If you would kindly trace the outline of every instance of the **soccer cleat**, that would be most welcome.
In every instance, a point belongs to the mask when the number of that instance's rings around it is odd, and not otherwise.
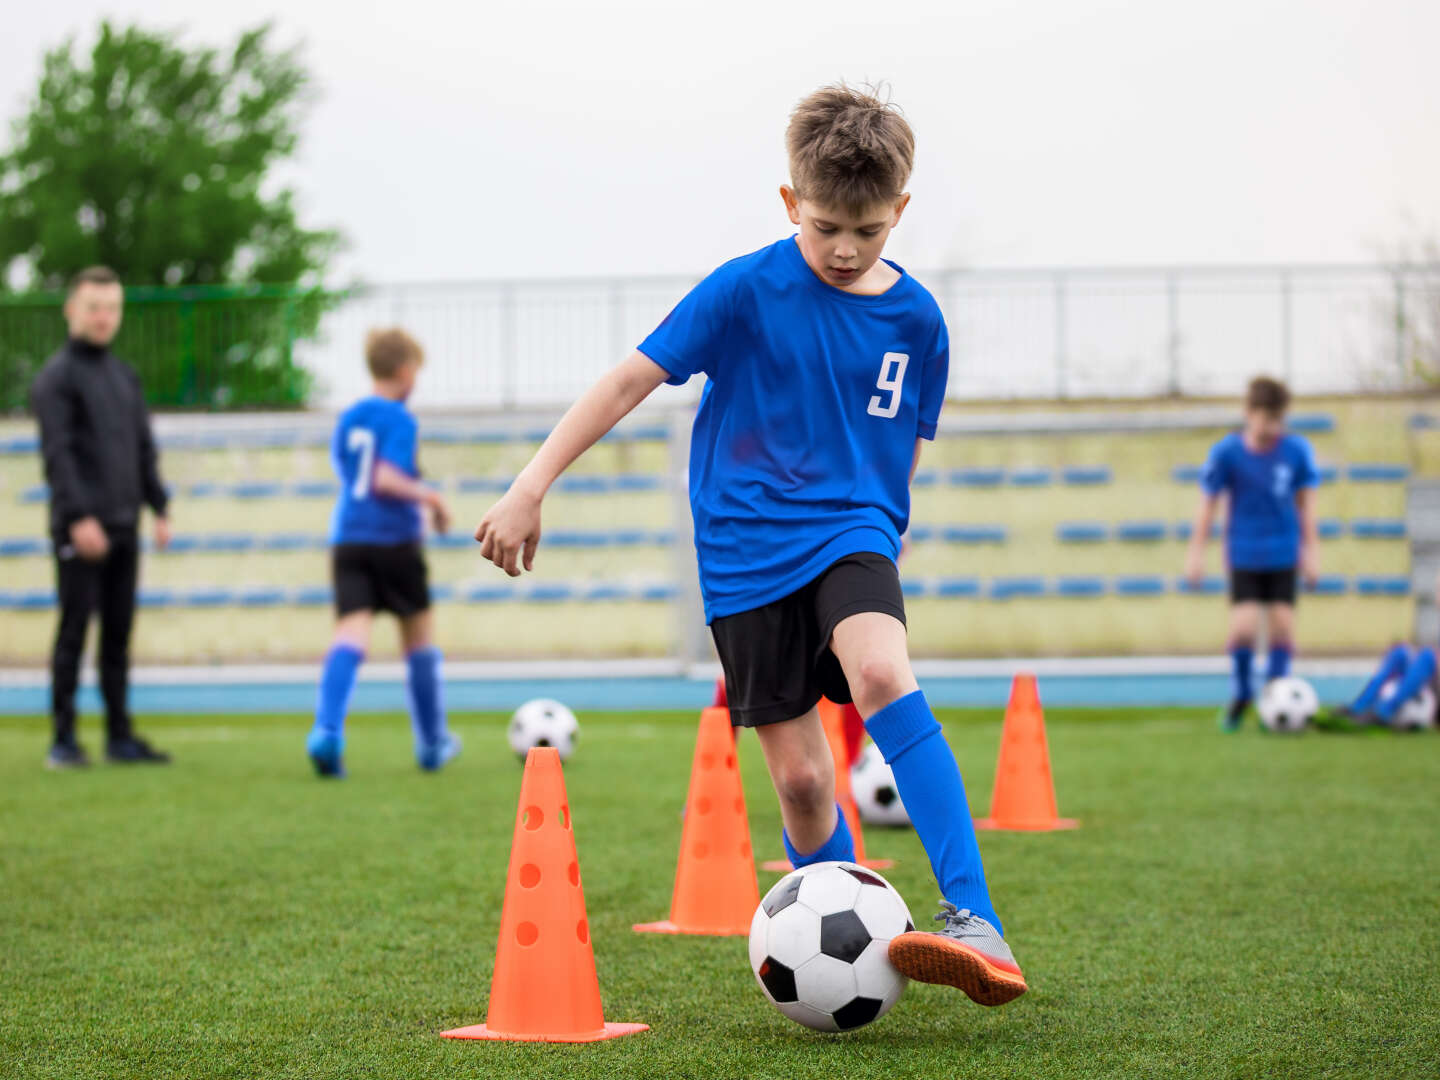
[[[1341,706],[1334,709],[1321,711],[1314,719],[1316,730],[1332,733],[1382,733],[1390,730],[1389,725],[1372,710],[1357,711],[1347,706]]]
[[[318,776],[332,778],[342,778],[346,775],[343,764],[343,755],[344,741],[343,736],[329,733],[319,729],[312,729],[307,739],[306,749]]]
[[[1217,715],[1217,724],[1220,730],[1225,733],[1234,733],[1238,731],[1250,709],[1251,703],[1248,699],[1235,699],[1229,705],[1222,708]]]
[[[417,748],[417,762],[423,771],[437,771],[460,754],[462,746],[460,738],[453,733],[445,732],[437,742]]]
[[[88,755],[82,747],[74,743],[54,743],[50,749],[45,760],[46,767],[53,770],[75,769],[88,767],[91,763]]]
[[[960,989],[979,1005],[992,1006],[1004,1004],[1025,993],[1027,985],[1008,945],[992,924],[966,909],[960,909],[943,899],[941,910],[933,919],[946,925],[939,932],[911,931],[892,938],[888,953],[891,964],[902,974],[916,981],[949,985]]]
[[[106,745],[105,758],[107,762],[119,764],[167,764],[171,762],[170,754],[152,748],[144,739],[137,736],[131,736],[110,741]]]

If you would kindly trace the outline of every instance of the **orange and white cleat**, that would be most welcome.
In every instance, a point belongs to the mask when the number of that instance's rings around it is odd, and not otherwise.
[[[892,938],[888,953],[891,964],[902,974],[915,981],[948,985],[958,988],[981,1006],[998,1006],[1017,998],[1028,990],[1025,979],[1009,947],[995,927],[983,918],[942,899],[942,910],[933,918],[945,924],[940,932],[911,931]]]

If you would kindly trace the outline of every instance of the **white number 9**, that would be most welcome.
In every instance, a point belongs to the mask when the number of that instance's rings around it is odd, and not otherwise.
[[[883,404],[880,395],[871,396],[867,411],[869,415],[887,419],[896,417],[901,399],[903,382],[909,359],[908,354],[888,352],[883,356],[881,369],[876,384],[877,389],[890,393],[889,401]]]

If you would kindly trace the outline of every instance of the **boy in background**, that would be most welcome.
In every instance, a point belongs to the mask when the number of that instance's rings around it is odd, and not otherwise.
[[[948,334],[937,302],[902,268],[879,257],[907,205],[915,137],[899,111],[868,93],[840,85],[821,89],[798,104],[786,129],[792,182],[779,190],[795,234],[721,266],[690,292],[640,346],[577,401],[475,531],[482,555],[515,576],[533,567],[545,491],[567,467],[663,383],[682,384],[700,372],[708,376],[695,422],[688,476],[701,590],[725,679],[732,722],[755,729],[781,806],[786,852],[794,866],[854,858],[853,841],[836,803],[833,761],[816,707],[821,695],[842,704],[853,700],[893,772],[943,892],[939,932],[910,932],[892,939],[890,961],[909,978],[957,986],[981,1005],[1001,1005],[1027,990],[991,903],[959,768],[911,669],[897,560],[910,511],[910,484],[923,440],[934,439],[948,380]]]
[[[1318,576],[1319,548],[1313,492],[1319,480],[1312,449],[1305,438],[1285,430],[1289,393],[1283,382],[1260,376],[1249,383],[1243,427],[1223,437],[1212,447],[1200,478],[1202,492],[1194,521],[1184,574],[1193,585],[1204,578],[1204,550],[1221,496],[1228,496],[1225,548],[1231,606],[1228,649],[1232,665],[1232,700],[1219,716],[1222,731],[1236,732],[1255,696],[1252,681],[1252,661],[1261,618],[1267,621],[1269,648],[1266,681],[1288,675],[1294,642],[1294,615],[1299,577],[1312,586]]]
[[[332,569],[337,621],[320,680],[315,722],[307,740],[307,751],[319,776],[343,777],[344,721],[351,693],[370,641],[374,612],[389,611],[398,617],[402,648],[406,658],[410,708],[417,763],[428,772],[438,769],[459,752],[460,740],[447,729],[441,694],[441,653],[434,643],[427,570],[422,550],[422,507],[429,509],[436,532],[447,531],[451,515],[443,496],[421,482],[417,461],[418,422],[405,406],[424,358],[419,344],[401,329],[373,330],[366,339],[365,358],[374,381],[373,394],[356,402],[339,417],[332,441],[330,457],[341,486],[331,525]]]

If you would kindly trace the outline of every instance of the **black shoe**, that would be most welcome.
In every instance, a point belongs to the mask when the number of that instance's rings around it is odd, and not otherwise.
[[[77,744],[71,743],[54,743],[46,757],[46,767],[53,770],[85,768],[91,764],[90,759],[84,749]]]
[[[108,742],[106,749],[106,758],[107,762],[127,764],[134,763],[167,764],[171,761],[170,755],[152,748],[146,741],[136,736]]]

